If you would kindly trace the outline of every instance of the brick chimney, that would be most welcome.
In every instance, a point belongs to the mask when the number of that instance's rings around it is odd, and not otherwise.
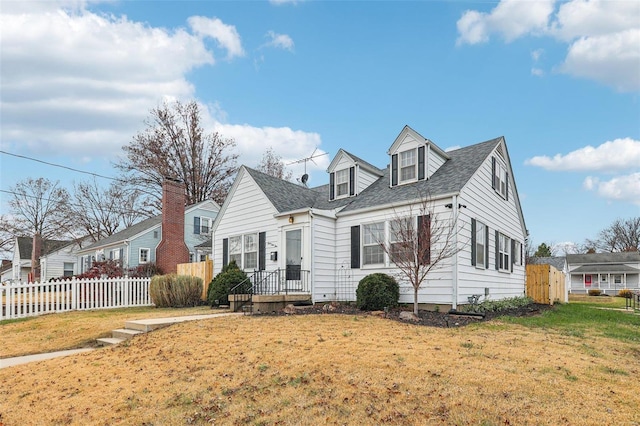
[[[164,274],[173,273],[177,273],[177,264],[189,262],[189,251],[184,241],[184,221],[186,197],[184,184],[180,180],[169,178],[165,178],[163,184],[162,209],[162,239],[156,250],[156,261],[157,265]]]
[[[31,266],[31,272],[30,277],[32,282],[39,282],[41,275],[40,258],[42,254],[42,244],[43,246],[42,238],[40,233],[35,233],[33,237],[32,243]]]

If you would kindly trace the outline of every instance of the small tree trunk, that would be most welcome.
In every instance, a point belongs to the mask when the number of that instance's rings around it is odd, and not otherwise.
[[[419,288],[414,286],[414,313],[417,317],[418,313],[418,292]]]

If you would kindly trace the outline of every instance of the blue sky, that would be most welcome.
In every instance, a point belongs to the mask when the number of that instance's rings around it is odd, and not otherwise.
[[[269,146],[288,163],[316,152],[329,154],[308,165],[311,186],[327,183],[326,166],[341,147],[382,168],[389,162],[385,152],[406,124],[447,150],[505,135],[527,224],[533,243],[583,242],[616,219],[640,216],[640,1],[516,1],[476,2],[416,1],[412,2],[318,1],[236,2],[174,1],[44,2],[0,0],[1,150],[117,178],[112,163],[143,125],[149,111],[165,99],[197,100],[202,105],[206,126],[236,140],[241,163],[254,167]],[[90,176],[1,154],[0,189],[6,191],[26,177],[46,177],[67,187]],[[7,193],[0,191],[0,213],[8,214]],[[290,166],[295,175],[302,175],[301,165]]]

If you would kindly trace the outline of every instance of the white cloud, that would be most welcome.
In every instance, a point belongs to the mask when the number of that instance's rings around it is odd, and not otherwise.
[[[542,69],[533,67],[531,70],[531,74],[535,76],[541,77],[544,75],[544,71]]]
[[[544,53],[544,49],[537,49],[531,52],[531,57],[534,62],[537,62],[543,54]]]
[[[308,157],[315,151],[314,161],[307,163],[307,172],[310,176],[309,186],[316,186],[325,182],[320,180],[325,178],[325,171],[329,164],[330,158],[321,149],[317,149],[321,144],[321,138],[319,134],[295,130],[285,127],[265,127],[259,128],[246,124],[226,124],[218,122],[214,124],[214,129],[226,137],[231,137],[235,139],[238,150],[241,154],[241,163],[250,167],[256,167],[267,149],[271,147],[276,154],[282,157],[283,162],[290,165],[286,169],[293,172],[293,178],[301,176],[304,172],[304,163],[288,164]],[[317,178],[314,183],[314,174]]]
[[[574,76],[591,79],[615,88],[620,91],[640,91],[640,29],[638,25],[640,21],[640,2],[634,1],[572,0],[561,4],[554,13],[554,0],[529,2],[514,0],[501,0],[495,8],[487,13],[471,10],[466,11],[457,22],[458,34],[457,44],[475,44],[489,42],[491,35],[499,34],[508,42],[520,37],[530,35],[539,36],[546,35],[566,43],[568,47],[567,57],[559,67],[560,71]]]
[[[561,72],[602,82],[622,92],[640,91],[640,29],[631,29],[621,32],[599,36],[581,38],[571,45],[564,63],[560,67]]]
[[[293,51],[294,43],[292,39],[289,35],[276,33],[273,31],[268,31],[265,36],[270,40],[266,43],[266,47],[267,46],[284,49],[289,51]]]
[[[554,171],[592,171],[611,172],[618,171],[622,169],[629,169],[638,168],[640,164],[640,141],[628,138],[605,142],[597,147],[587,146],[571,152],[565,155],[557,154],[553,157],[545,156],[536,156],[525,161],[525,164],[535,166]]]
[[[269,0],[269,3],[278,6],[286,4],[291,4],[295,5],[298,3],[304,1],[302,0]]]
[[[219,46],[227,50],[229,59],[236,57],[244,56],[245,53],[242,47],[241,39],[235,27],[236,26],[224,24],[220,19],[216,18],[212,19],[200,16],[193,16],[188,19],[188,23],[196,34],[213,38],[216,40]]]
[[[489,14],[471,10],[467,10],[459,20],[457,26],[459,33],[457,44],[475,44],[488,41],[491,34],[499,34],[508,42],[528,33],[541,33],[547,28],[550,16],[553,11],[554,0],[548,0],[529,2],[518,0],[502,0]]]
[[[601,181],[597,178],[587,177],[584,182],[585,189],[590,190],[595,190],[599,196],[612,201],[623,201],[632,203],[640,206],[640,172],[616,177],[606,181]]]

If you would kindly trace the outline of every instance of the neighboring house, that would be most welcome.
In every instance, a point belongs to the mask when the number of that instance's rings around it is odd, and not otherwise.
[[[40,260],[40,271],[41,277],[40,281],[44,282],[53,279],[58,279],[67,277],[71,277],[79,273],[78,253],[82,246],[88,244],[89,238],[83,239],[85,240],[68,242],[68,243],[41,255]]]
[[[621,252],[617,253],[567,254],[568,279],[570,283],[570,292],[575,293],[586,293],[591,289],[598,289],[607,294],[615,295],[619,290],[624,289],[640,290],[640,252]]]
[[[162,239],[162,227],[163,215],[157,216],[144,220],[121,231],[92,244],[79,251],[79,273],[87,271],[94,261],[114,260],[120,262],[125,269],[133,268],[143,264],[156,262],[156,250]],[[202,251],[196,247],[210,238],[212,224],[220,208],[213,200],[207,200],[184,208],[184,242],[189,252],[189,261],[198,261]]]
[[[391,165],[382,170],[341,148],[327,169],[330,184],[312,189],[272,177],[244,166],[240,168],[235,181],[213,227],[213,254],[215,274],[232,259],[246,272],[284,270],[280,292],[308,292],[313,302],[354,300],[358,282],[366,275],[377,272],[395,275],[399,271],[379,244],[380,239],[389,241],[392,223],[399,217],[408,217],[417,225],[425,193],[432,205],[433,214],[456,227],[459,252],[428,275],[419,292],[419,303],[455,306],[467,303],[473,294],[495,299],[525,295],[525,268],[523,258],[523,244],[527,233],[504,137],[447,152],[406,125],[387,151]],[[413,287],[406,282],[400,282],[400,303],[413,302]]]
[[[14,248],[14,252],[12,264],[13,266],[11,280],[16,281],[28,282],[32,267],[33,238],[29,237],[15,237]],[[39,257],[40,258],[72,244],[72,241],[49,240],[42,240],[42,250]],[[47,278],[43,276],[42,281]]]

